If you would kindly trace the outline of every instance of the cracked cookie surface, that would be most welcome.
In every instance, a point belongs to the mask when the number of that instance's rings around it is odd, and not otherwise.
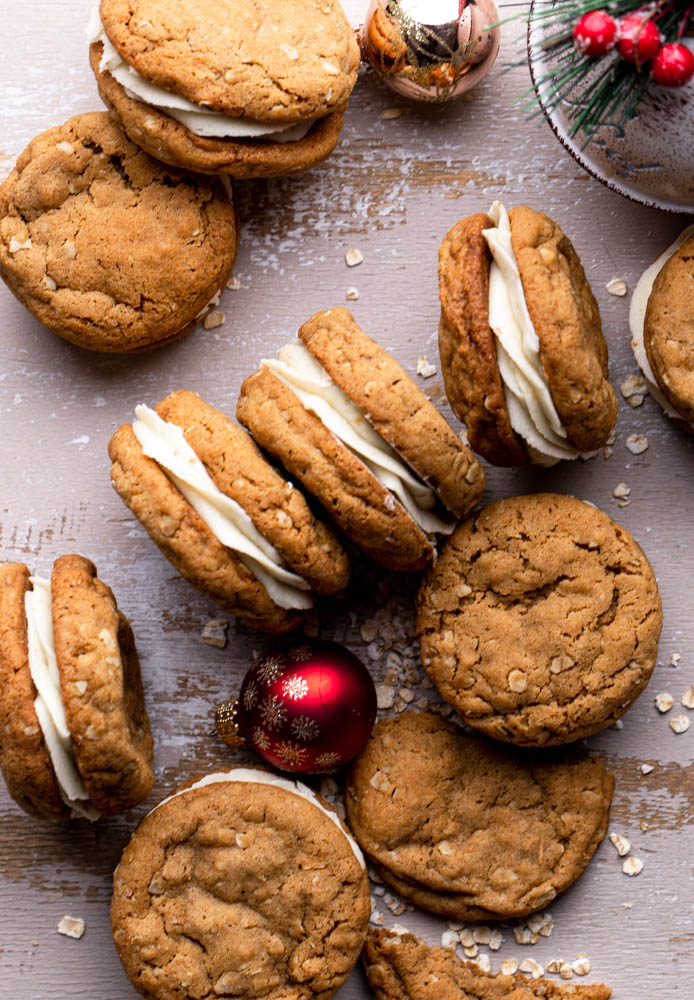
[[[242,996],[250,1000],[328,1000],[349,975],[362,946],[371,909],[367,877],[342,831],[310,802],[277,786],[240,781],[222,782],[191,790],[162,804],[140,824],[115,871],[111,921],[115,944],[130,980],[141,993],[159,1000],[180,1000],[184,995],[209,1000],[222,995]]]
[[[228,279],[236,256],[237,228],[233,206],[221,182],[180,172],[160,164],[134,145],[105,111],[79,115],[37,137],[29,144],[0,190],[0,274],[11,290],[39,321],[70,342],[92,350],[128,353],[161,345],[181,337],[193,327],[197,317]]]
[[[469,921],[502,919],[525,916],[549,904],[581,875],[606,832],[614,780],[599,760],[572,753],[539,757],[531,752],[520,753],[467,734],[434,714],[410,712],[378,722],[368,743],[350,769],[346,794],[347,816],[361,848],[376,862],[383,879],[418,906]]]
[[[601,984],[570,984],[541,979],[531,979],[524,975],[486,974],[476,963],[462,961],[452,949],[426,945],[424,941],[410,934],[398,935],[383,929],[369,929],[362,956],[368,980],[376,1000],[537,1000],[610,1000],[612,993],[610,988]]]
[[[458,527],[445,544],[437,562],[424,579],[418,597],[418,630],[423,664],[442,695],[470,725],[495,738],[527,747],[571,742],[606,728],[623,715],[647,685],[655,664],[662,621],[661,603],[653,569],[632,536],[599,510],[570,496],[535,494],[496,501]]]

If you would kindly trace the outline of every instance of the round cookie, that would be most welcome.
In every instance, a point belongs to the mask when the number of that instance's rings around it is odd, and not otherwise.
[[[98,579],[94,565],[82,556],[68,555],[56,559],[50,583],[50,610],[58,689],[67,727],[70,757],[83,785],[86,805],[79,815],[112,815],[129,809],[147,797],[155,781],[152,769],[153,745],[144,701],[139,664],[132,633],[126,618],[119,612],[112,592]],[[0,733],[0,764],[11,796],[28,812],[45,818],[68,819],[75,808],[64,791],[54,760],[54,752],[37,701],[41,701],[31,669],[31,641],[24,595],[36,588],[25,564],[9,563],[0,566]]]
[[[510,238],[524,303],[538,342],[540,371],[531,377],[542,381],[565,438],[554,460],[596,450],[606,442],[617,420],[617,400],[608,379],[607,348],[602,332],[598,307],[579,259],[571,243],[556,222],[524,205],[509,210]],[[441,304],[439,347],[447,394],[456,415],[466,424],[471,446],[495,465],[521,465],[533,460],[546,464],[550,453],[543,454],[522,431],[524,420],[537,421],[532,407],[525,419],[518,415],[516,368],[507,386],[495,332],[490,325],[490,273],[493,257],[484,234],[496,225],[489,215],[481,213],[459,221],[447,234],[439,250],[439,284]],[[530,367],[526,356],[525,374]]]
[[[525,916],[547,905],[581,875],[606,832],[614,780],[599,760],[577,755],[538,758],[535,754],[520,754],[468,734],[434,714],[409,712],[377,723],[369,742],[349,770],[346,797],[348,819],[358,841],[385,879],[405,898],[426,909],[468,921],[500,920]]]
[[[327,1000],[342,985],[360,954],[371,910],[368,881],[362,859],[334,812],[303,786],[253,768],[212,775],[180,790],[155,809],[138,827],[115,872],[111,922],[115,945],[130,981],[142,994],[155,1000],[177,1000],[185,995],[207,1000],[226,994],[261,1000]]]
[[[231,198],[221,183],[167,168],[142,152],[104,111],[71,117],[65,124],[48,130],[31,142],[0,189],[0,274],[11,290],[39,321],[68,341],[91,350],[124,353],[150,349],[177,339],[192,330],[201,312],[225,284],[232,271],[239,236]]]
[[[442,695],[470,725],[499,740],[526,746],[554,745],[573,741],[604,729],[622,716],[645,688],[655,664],[662,621],[661,602],[655,577],[646,556],[630,534],[593,506],[568,496],[537,494],[499,500],[457,527],[419,589],[417,623],[423,664]]]

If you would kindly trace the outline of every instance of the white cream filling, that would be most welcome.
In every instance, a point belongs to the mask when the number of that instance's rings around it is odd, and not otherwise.
[[[630,304],[629,321],[632,336],[631,345],[637,362],[642,371],[650,393],[671,419],[685,420],[664,394],[658,383],[649,361],[645,346],[644,337],[645,318],[649,299],[655,280],[663,267],[685,241],[694,234],[694,224],[684,230],[680,235],[641,276],[633,292]]]
[[[501,202],[495,200],[488,213],[495,226],[482,231],[493,257],[489,278],[489,324],[495,335],[499,369],[512,428],[525,442],[532,461],[541,465],[550,465],[559,460],[583,457],[567,440],[567,435],[554,405],[540,356],[540,344],[528,311],[519,270],[512,245],[509,215]]]
[[[124,88],[129,97],[165,111],[169,116],[174,118],[195,134],[202,137],[235,138],[270,138],[274,142],[284,143],[299,140],[307,134],[315,119],[306,120],[290,126],[235,118],[204,107],[163,89],[146,80],[124,61],[105,33],[98,8],[93,8],[87,30],[88,43],[102,42],[103,48],[99,71],[110,73]]]
[[[165,471],[169,478],[222,544],[235,552],[264,587],[275,604],[282,608],[307,609],[313,605],[309,584],[296,574],[287,569],[279,553],[256,529],[251,519],[239,504],[219,490],[209,475],[204,465],[186,440],[182,429],[176,425],[165,421],[152,409],[140,403],[135,410],[137,418],[132,427],[145,455],[156,461]]]
[[[89,803],[89,796],[76,765],[71,737],[66,718],[54,643],[50,581],[39,577],[30,577],[33,588],[25,593],[25,604],[30,674],[37,692],[34,707],[63,800],[75,816],[96,820],[100,815]]]
[[[436,501],[436,494],[403,463],[394,450],[371,425],[359,409],[339,387],[303,344],[298,341],[280,348],[277,359],[263,359],[260,364],[269,370],[297,396],[305,408],[314,413],[339,440],[359,457],[384,487],[396,496],[418,526],[429,536],[436,533],[450,534],[455,526],[455,519],[442,519],[432,511]]]
[[[309,802],[329,818],[347,840],[362,869],[366,868],[364,857],[354,838],[345,829],[334,811],[326,808],[318,799],[315,793],[306,785],[259,769],[238,767],[226,772],[217,772],[209,774],[188,787],[175,792],[163,800],[151,811],[150,815],[166,803],[179,796],[214,783],[227,782],[244,782],[265,784],[278,787]]]

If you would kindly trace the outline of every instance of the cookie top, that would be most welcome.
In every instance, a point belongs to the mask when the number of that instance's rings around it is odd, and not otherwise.
[[[77,116],[35,138],[21,155],[14,170],[0,189],[0,274],[17,297],[45,325],[71,342],[96,351],[131,352],[158,346],[188,333],[200,312],[225,283],[233,267],[238,237],[233,205],[221,183],[179,172],[154,160],[132,143],[105,111]]]
[[[164,802],[139,825],[115,872],[111,919],[115,944],[130,980],[139,991],[158,1000],[178,1000],[183,994],[209,1000],[224,994],[271,1000],[328,1000],[349,975],[362,946],[370,913],[368,879],[343,830],[313,802],[278,785],[243,781],[222,781],[195,787]]]
[[[654,668],[662,621],[661,603],[656,580],[646,556],[628,532],[595,507],[571,497],[545,493],[499,500],[459,526],[446,542],[437,562],[425,578],[418,596],[418,629],[423,663],[445,700],[471,725],[500,740],[527,746],[559,744],[579,739],[609,726],[628,709],[645,687]]]
[[[524,916],[547,905],[580,876],[606,832],[614,780],[599,760],[576,755],[537,758],[534,754],[520,754],[468,734],[434,714],[410,712],[378,722],[367,745],[350,768],[346,798],[348,820],[362,849],[385,870],[424,895],[454,896],[440,912],[453,912],[462,919],[500,919]],[[420,823],[425,812],[427,824]]]
[[[289,122],[326,115],[345,103],[355,83],[359,62],[359,48],[338,0],[286,0],[280,6],[272,0],[197,0],[193,3],[170,0],[101,0],[100,11],[106,34],[125,61],[144,78],[158,86],[194,102],[235,117],[260,121]]]
[[[694,290],[694,236],[690,236],[666,262],[655,279],[646,310],[644,329],[644,342],[649,362],[660,387],[667,398],[688,423],[694,424],[694,309],[692,305]]]
[[[313,515],[302,493],[280,475],[265,459],[249,435],[221,412],[205,402],[195,392],[177,391],[166,397],[155,409],[165,421],[181,427],[187,440],[219,489],[238,503],[250,517],[258,531],[274,546],[289,567],[305,579],[318,594],[334,594],[344,589],[349,579],[349,563],[346,553],[331,530]]]
[[[396,360],[361,329],[347,309],[340,307],[315,314],[298,330],[298,336],[335,382],[360,409],[375,429],[439,496],[450,511],[462,517],[478,504],[485,484],[485,474],[470,450]]]
[[[612,989],[600,984],[569,984],[543,979],[532,979],[520,973],[512,976],[501,974],[485,974],[477,963],[462,961],[451,948],[433,947],[410,934],[398,935],[386,930],[369,928],[362,956],[368,980],[377,1000],[533,1000],[540,997],[546,1000],[610,1000]]]

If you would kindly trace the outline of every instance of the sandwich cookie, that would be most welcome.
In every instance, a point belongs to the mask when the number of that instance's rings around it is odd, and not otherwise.
[[[477,505],[486,479],[474,456],[394,358],[368,337],[345,308],[339,308],[315,314],[298,332],[299,340],[280,349],[277,359],[263,359],[260,370],[244,381],[236,413],[258,442],[287,468],[323,505],[336,524],[358,546],[388,570],[418,571],[434,559],[436,533],[451,533],[456,520]]]
[[[0,275],[14,294],[40,322],[73,344],[96,351],[127,353],[159,347],[192,331],[199,316],[223,287],[232,272],[238,239],[236,218],[229,194],[220,181],[185,174],[160,164],[132,143],[106,112],[79,115],[37,137],[29,144],[0,190]]]
[[[347,101],[356,81],[360,50],[338,0],[288,0],[280,5],[270,0],[186,0],[176,3],[166,0],[102,0],[89,25],[90,59],[101,96],[132,140],[155,157],[173,165],[205,173],[227,174],[240,178],[285,176],[310,168],[326,158],[336,146]]]
[[[522,918],[546,906],[581,875],[606,833],[614,780],[599,760],[578,754],[537,758],[470,735],[434,714],[410,712],[378,722],[366,746],[349,769],[346,793],[347,818],[359,843],[386,882],[417,906],[469,922]]]
[[[485,973],[477,962],[462,961],[451,947],[429,946],[422,940],[410,934],[398,935],[388,930],[369,928],[362,956],[367,977],[376,1000],[538,1000],[610,1000],[613,991],[605,985],[563,983],[540,978],[532,978],[520,973],[511,975]]]
[[[523,205],[508,212],[500,202],[494,202],[488,214],[481,213],[462,220],[448,232],[439,250],[439,283],[441,303],[439,346],[447,396],[455,413],[466,425],[471,446],[495,465],[535,464],[551,465],[560,460],[589,456],[607,442],[616,422],[618,405],[608,378],[608,358],[598,307],[575,249],[555,221]]]
[[[669,417],[690,433],[694,432],[694,226],[689,226],[642,275],[633,293],[630,305],[630,323],[633,350],[650,392]]]
[[[22,562],[0,565],[0,765],[10,794],[25,811],[38,817],[64,820],[73,817],[93,820],[130,809],[148,796],[155,781],[152,770],[153,746],[143,695],[139,664],[130,624],[117,607],[112,591],[96,577],[96,569],[90,561],[75,554],[56,559],[50,580],[32,576]]]
[[[177,1000],[184,997],[208,1000],[222,996],[242,996],[248,1000],[328,1000],[343,984],[360,955],[371,911],[368,881],[362,854],[334,811],[306,786],[259,769],[239,768],[212,774],[179,789],[145,818],[134,834],[115,872],[111,917],[113,939],[126,972],[134,987],[151,1000]]]
[[[112,485],[168,559],[187,580],[225,609],[263,631],[285,633],[301,624],[302,613],[313,606],[312,590],[320,594],[334,594],[345,588],[350,573],[347,556],[330,529],[314,518],[301,492],[280,476],[265,460],[245,431],[194,393],[180,390],[167,397],[153,410],[144,405],[136,406],[136,422],[118,429],[109,443]]]
[[[661,602],[654,573],[644,553],[629,533],[592,505],[566,496],[544,493],[496,501],[457,527],[419,590],[417,625],[423,664],[443,697],[469,725],[499,740],[531,747],[567,743],[603,730],[622,716],[644,690],[655,665],[662,622]]]

